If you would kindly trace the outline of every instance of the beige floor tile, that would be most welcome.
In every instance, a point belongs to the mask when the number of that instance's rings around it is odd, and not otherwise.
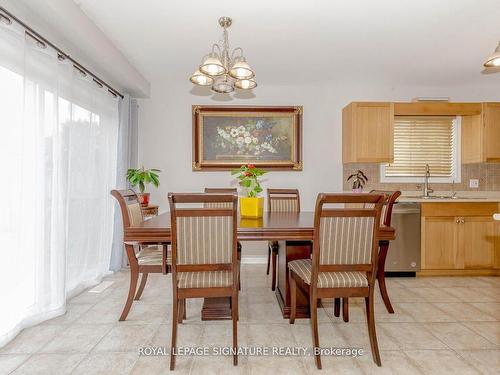
[[[460,287],[456,288],[449,288],[449,293],[457,297],[461,301],[472,303],[475,302],[497,302],[492,295],[487,294],[487,291],[492,288],[469,288]]]
[[[87,311],[95,305],[93,304],[77,304],[69,303],[66,307],[66,313],[58,317],[48,320],[42,324],[54,324],[58,325],[67,324],[72,324]]]
[[[454,321],[462,322],[463,321],[495,321],[495,318],[481,310],[476,307],[472,304],[462,302],[456,303],[442,302],[444,303],[432,303],[437,307],[452,317]]]
[[[318,327],[320,347],[347,347],[348,344],[338,327],[339,325],[325,322],[327,323],[319,323]],[[296,342],[298,346],[308,348],[312,347],[312,333],[310,325],[300,325],[294,324],[289,327],[294,336]]]
[[[170,363],[170,356],[140,356],[132,369],[130,375],[145,375],[162,374],[166,374],[170,373],[169,369]],[[175,372],[171,372],[174,374],[186,375],[190,373],[191,368],[193,360],[193,357],[177,357],[176,360]]]
[[[489,276],[485,276],[481,277],[474,278],[476,279],[487,284],[491,287],[500,287],[500,278],[498,277],[493,276],[487,277]]]
[[[86,325],[80,325],[76,324],[71,326],[56,337],[46,345],[43,346],[40,351],[42,353],[87,353],[113,328],[114,324]]]
[[[280,308],[277,302],[271,303],[256,303],[248,305],[242,305],[239,310],[240,317],[244,322],[253,323],[267,323],[274,322],[279,323],[283,322],[283,320]]]
[[[177,345],[180,346],[189,347],[200,346],[202,337],[205,327],[202,325],[196,325],[183,323],[178,325],[177,336]],[[158,329],[149,342],[150,345],[158,347],[164,347],[169,348],[171,345],[171,333],[172,331],[171,324],[161,324]],[[226,330],[228,328],[223,327],[222,330]]]
[[[400,287],[398,288],[388,288],[388,293],[391,303],[408,302],[425,302],[422,296],[416,292],[417,288],[404,288]]]
[[[307,371],[301,357],[292,357],[270,356],[253,356],[248,358],[247,365],[250,374],[260,375],[265,374],[281,375],[300,374],[307,374]],[[310,359],[314,362],[313,358],[305,358]]]
[[[483,337],[460,323],[451,322],[453,323],[432,323],[426,324],[426,328],[452,349],[456,350],[471,349],[492,349],[496,346]]]
[[[378,367],[372,358],[371,354],[359,357],[358,364],[362,369],[365,374],[384,374],[407,375],[423,374],[422,372],[410,358],[402,351],[381,351],[380,354],[382,366]]]
[[[117,325],[105,336],[93,350],[96,352],[132,352],[137,353],[139,347],[145,346],[149,344],[154,334],[158,331],[159,325],[149,324],[133,325]]]
[[[321,355],[322,370],[318,370],[313,356],[307,356],[302,358],[302,362],[309,375],[322,373],[331,374],[344,374],[353,375],[364,374],[359,364],[361,360],[360,357],[338,356],[333,356]],[[367,358],[371,360],[371,353],[364,353],[362,357],[366,356]]]
[[[393,339],[398,348],[406,350],[423,349],[447,349],[447,346],[427,329],[425,327],[423,323],[380,323],[378,325],[387,335]]]
[[[500,349],[495,350],[476,350],[458,351],[459,355],[463,357],[466,361],[482,372],[484,374],[498,374],[500,367]]]
[[[98,324],[113,323],[117,323],[122,312],[125,301],[121,302],[113,302],[105,300],[98,303],[86,312],[81,315],[76,322],[79,324]],[[135,307],[133,303],[131,310],[132,311]]]
[[[475,307],[489,315],[493,317],[498,321],[500,320],[500,303],[498,302],[485,302],[481,303],[471,303],[471,305]]]
[[[415,322],[442,322],[453,321],[454,319],[445,312],[440,309],[434,305],[428,302],[424,302],[420,303],[399,303],[399,308],[414,319]]]
[[[405,278],[398,278],[397,281],[402,287],[407,288],[420,288],[431,287],[433,286],[432,281],[433,283],[433,279],[438,279],[440,278],[426,277],[409,277]]]
[[[23,330],[16,338],[0,349],[0,354],[27,354],[36,352],[64,330],[68,327],[67,326],[61,325],[42,325],[44,324],[28,328]]]
[[[249,370],[248,365],[248,358],[240,355],[238,358],[238,366],[233,365],[233,356],[211,356],[197,357],[193,358],[193,363],[191,369],[191,374],[215,375],[232,374],[247,374]]]
[[[0,356],[0,375],[5,375],[9,374],[18,367],[29,358],[29,354],[5,354]]]
[[[370,344],[367,323],[345,323],[338,325],[338,329],[349,347],[362,348],[366,352],[370,352]],[[395,350],[399,348],[391,337],[383,329],[382,330],[378,324],[376,332],[377,335],[379,350]]]
[[[414,292],[428,302],[460,302],[460,299],[450,293],[450,288],[441,288],[433,286],[435,287],[421,288],[417,288],[413,289]]]
[[[441,276],[443,277],[432,278],[428,280],[431,285],[436,287],[443,288],[469,287],[490,287],[491,284],[477,277],[459,277],[453,276],[449,277],[445,276]]]
[[[130,373],[138,358],[137,353],[91,353],[79,364],[72,374],[77,375],[121,375]]]
[[[497,345],[500,345],[500,324],[497,322],[465,322],[463,324],[474,331],[487,339],[491,342]]]
[[[200,346],[219,347],[227,347],[232,346],[232,321],[225,321],[220,324],[211,324],[211,322],[205,322],[200,340]],[[249,330],[251,325],[238,322],[237,332],[238,342],[238,346],[249,346]],[[177,341],[180,346],[182,341]]]
[[[72,304],[95,304],[99,302],[104,300],[109,299],[110,295],[112,295],[114,290],[113,288],[109,288],[100,293],[91,293],[87,291],[89,290],[84,291],[78,295],[67,301]]]
[[[147,304],[143,304],[142,301],[136,301],[133,305],[126,320],[119,324],[164,324],[170,322],[172,318],[172,305]]]
[[[405,354],[426,374],[449,374],[451,375],[478,374],[478,371],[470,365],[462,358],[454,352],[450,350],[418,350],[414,351],[405,351]]]
[[[290,324],[285,323],[283,324],[251,324],[247,325],[248,343],[249,346],[256,346],[273,347],[286,346],[293,347],[297,346],[297,343],[291,329]]]
[[[14,375],[19,375],[23,374],[30,375],[38,375],[57,374],[59,375],[70,374],[84,358],[86,354],[36,354],[32,356],[12,373]]]

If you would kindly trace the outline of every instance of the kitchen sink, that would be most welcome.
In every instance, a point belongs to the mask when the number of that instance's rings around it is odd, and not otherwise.
[[[412,198],[429,200],[438,199],[447,199],[451,200],[460,199],[472,200],[479,199],[486,199],[483,197],[472,197],[452,196],[434,196],[434,195],[426,197],[419,195],[417,196],[402,196],[402,198]]]

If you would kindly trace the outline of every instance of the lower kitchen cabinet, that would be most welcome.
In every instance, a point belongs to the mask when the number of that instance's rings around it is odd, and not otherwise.
[[[422,253],[421,257],[422,265],[420,274],[436,275],[483,274],[500,274],[500,223],[493,220],[492,214],[499,209],[498,203],[478,203],[474,204],[466,203],[424,203],[422,207]]]

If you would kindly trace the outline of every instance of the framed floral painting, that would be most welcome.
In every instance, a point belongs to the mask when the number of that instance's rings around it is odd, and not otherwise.
[[[192,107],[193,121],[193,171],[216,170],[229,170],[245,164],[252,164],[270,170],[291,170],[298,171],[302,170],[302,106],[276,107],[222,106],[206,106],[196,105]]]

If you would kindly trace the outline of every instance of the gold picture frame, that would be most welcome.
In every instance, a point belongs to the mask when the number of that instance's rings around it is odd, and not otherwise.
[[[303,167],[302,156],[302,124],[303,106],[214,106],[192,105],[193,141],[192,149],[193,155],[192,171],[218,171],[235,169],[244,164],[252,164],[268,170],[282,170],[301,171]]]

